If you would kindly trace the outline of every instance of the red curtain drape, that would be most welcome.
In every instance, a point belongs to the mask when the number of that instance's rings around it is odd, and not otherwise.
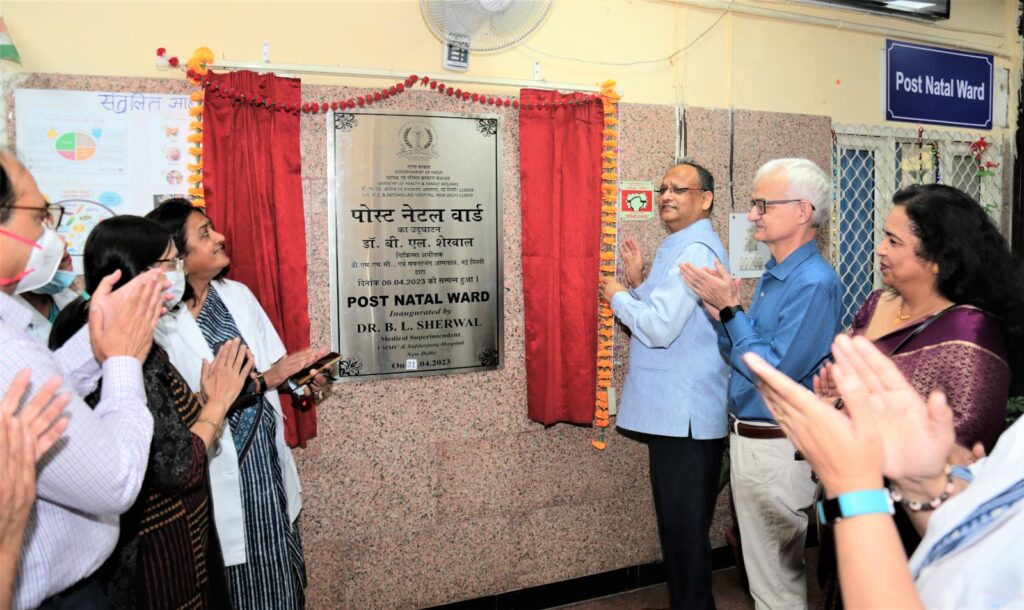
[[[519,116],[522,223],[522,258],[525,312],[528,418],[546,424],[561,422],[591,424],[595,405],[600,224],[601,168],[603,117],[601,103],[583,103],[551,108],[550,103],[584,99],[582,95],[525,89],[521,91]],[[538,108],[538,103],[547,103],[547,108]]]
[[[231,259],[230,277],[247,285],[259,300],[289,352],[308,347],[310,335],[308,312],[305,224],[301,177],[300,120],[298,115],[239,102],[229,97],[207,95],[203,107],[203,181],[208,214],[216,228],[227,235],[226,250]],[[225,74],[210,73],[208,78],[222,90],[232,89],[294,106],[300,103],[300,80],[243,71]],[[300,446],[316,435],[316,413],[314,405],[301,405],[282,394],[286,440],[290,446]]]

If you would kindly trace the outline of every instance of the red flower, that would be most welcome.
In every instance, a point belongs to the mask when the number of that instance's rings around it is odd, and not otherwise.
[[[413,74],[414,75],[410,75],[409,79],[414,85],[419,79],[418,75]],[[426,77],[424,77],[425,81]]]
[[[179,60],[176,56],[168,59],[168,65],[173,68],[177,68],[179,65]]]
[[[159,57],[163,57],[166,53],[166,49],[162,47],[156,49],[156,55]]]
[[[438,85],[439,84],[435,81],[429,81],[429,85],[432,90],[433,90],[437,89]],[[427,83],[428,81],[426,77],[424,77],[424,82]]]
[[[398,89],[398,85],[394,85],[394,86],[389,87],[388,91],[389,95],[394,95],[397,93]]]
[[[479,94],[474,92],[473,94],[472,92],[471,98],[473,102],[477,102],[479,98]]]
[[[519,108],[519,101],[517,100],[512,100],[512,104],[513,108]]]
[[[338,103],[337,101],[333,101],[330,105],[332,111],[336,111],[338,108]]]
[[[404,92],[406,86],[400,83],[396,85],[396,88],[397,92]]]
[[[978,154],[985,152],[989,148],[989,143],[985,141],[985,137],[981,136],[978,141],[972,142],[969,146],[969,148],[973,153]]]
[[[987,169],[999,167],[999,163],[991,162],[993,161],[989,161],[984,164],[984,167]]]

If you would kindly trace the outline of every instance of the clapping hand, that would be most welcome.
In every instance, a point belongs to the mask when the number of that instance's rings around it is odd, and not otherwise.
[[[832,373],[833,363],[827,362],[813,378],[813,385],[814,393],[824,401],[833,402],[839,397],[839,392]]]
[[[56,395],[62,383],[60,378],[56,377],[45,383],[39,390],[19,411],[18,407],[31,379],[31,371],[25,369],[15,376],[0,404],[0,550],[15,558],[20,550],[24,528],[35,499],[36,463],[54,444],[64,432],[69,421],[60,415],[71,398],[67,393]]]
[[[247,347],[237,337],[223,343],[211,364],[204,358],[201,369],[201,394],[206,397],[205,404],[215,406],[218,411],[212,415],[218,420],[222,418],[242,390],[249,375],[253,368],[253,358]]]
[[[884,458],[881,436],[877,425],[866,410],[848,404],[849,417],[820,399],[812,392],[780,372],[754,353],[747,353],[742,357],[750,369],[758,378],[758,387],[770,411],[795,446],[805,457],[825,487],[827,494],[830,498],[849,491],[881,487]]]
[[[620,248],[620,253],[625,273],[626,279],[631,287],[635,288],[643,282],[643,267],[644,265],[642,253],[635,239],[629,238],[624,240]]]
[[[720,310],[729,306],[737,306],[741,303],[739,290],[740,280],[732,278],[720,260],[715,259],[715,269],[699,268],[691,263],[681,263],[679,267],[680,273],[686,283],[703,302],[706,310],[716,321],[720,319],[719,314]]]
[[[91,296],[89,311],[89,333],[94,355],[100,363],[113,356],[131,356],[143,362],[148,354],[152,343],[153,332],[161,314],[165,312],[163,305],[166,299],[163,291],[170,285],[160,270],[150,270],[134,278],[119,289],[112,292],[112,288],[121,276],[121,272],[117,271],[105,277]]]
[[[840,336],[832,346],[837,364],[834,373],[839,390],[848,409],[854,404],[877,420],[882,437],[885,454],[885,475],[893,479],[913,479],[930,478],[942,472],[955,440],[952,411],[949,407],[944,392],[933,391],[926,402],[901,373],[894,363],[865,338]]]

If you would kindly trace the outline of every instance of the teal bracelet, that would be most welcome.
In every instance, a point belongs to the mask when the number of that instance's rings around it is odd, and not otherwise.
[[[844,519],[866,514],[894,514],[894,502],[886,488],[854,491],[842,494],[835,498],[817,502],[818,521],[823,524],[833,524],[838,523]]]

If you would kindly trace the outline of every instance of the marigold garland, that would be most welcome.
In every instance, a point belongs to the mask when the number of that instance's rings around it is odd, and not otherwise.
[[[190,128],[192,132],[187,139],[193,146],[189,147],[189,152],[194,158],[195,163],[189,163],[188,168],[191,173],[188,178],[188,183],[193,186],[187,190],[192,204],[196,207],[205,207],[205,198],[203,184],[203,165],[202,161],[203,143],[202,114],[206,91],[205,87],[201,87],[190,95],[190,99],[194,104],[189,111],[193,119],[190,123]],[[208,65],[214,61],[214,53],[208,47],[199,47],[194,51],[192,57],[185,63],[187,79],[194,85],[199,86],[209,71]]]
[[[614,90],[615,81],[610,80],[603,82],[600,95],[604,117],[601,187],[602,215],[602,235],[609,236],[602,238],[599,259],[603,261],[614,261],[617,241],[613,236],[617,234],[616,221],[616,205],[618,194],[618,128],[618,105],[620,97]],[[597,430],[597,438],[590,443],[596,450],[604,450],[607,446],[605,432],[609,424],[609,406],[608,393],[613,375],[613,355],[614,314],[608,304],[600,303],[598,311],[599,325],[597,354],[597,391],[595,404],[594,425]],[[599,267],[602,277],[615,277],[615,265],[604,264]]]

